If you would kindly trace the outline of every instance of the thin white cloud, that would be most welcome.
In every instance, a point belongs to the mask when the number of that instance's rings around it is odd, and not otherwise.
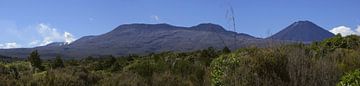
[[[355,35],[360,35],[360,26],[358,26],[356,30],[353,30],[349,27],[343,26],[339,26],[337,27],[336,27],[330,30],[330,32],[334,33],[335,34],[339,34],[339,32],[342,36]]]
[[[8,43],[0,44],[0,49],[5,49],[16,48],[20,48],[22,46],[14,42],[11,43]]]
[[[43,23],[41,23],[29,26],[23,27],[18,27],[16,23],[17,22],[8,21],[4,21],[0,20],[0,28],[2,32],[0,35],[0,48],[26,48],[46,45],[53,42],[63,42],[70,43],[74,41],[75,40],[74,35],[73,35],[69,32],[62,31],[59,29],[50,26],[50,25]]]
[[[150,18],[154,19],[156,22],[160,23],[161,21],[160,17],[156,15],[152,15],[154,16],[150,16]]]
[[[30,41],[29,46],[39,46],[37,45],[41,42],[39,40],[35,40],[31,42]]]
[[[56,28],[53,28],[48,25],[41,23],[37,26],[38,33],[43,37],[42,43],[41,41],[40,46],[46,45],[55,41],[61,41],[62,37],[58,31],[57,32]]]
[[[74,41],[75,40],[73,35],[72,34],[68,32],[64,32],[64,36],[65,42],[69,44],[70,43]]]
[[[74,36],[70,33],[69,32],[65,32],[62,34],[59,33],[56,28],[50,27],[49,25],[42,23],[41,23],[37,26],[37,30],[39,34],[43,37],[42,41],[40,42],[37,40],[32,41],[32,42],[28,44],[34,46],[43,46],[49,44],[53,42],[63,42],[70,43],[74,41],[75,40]]]

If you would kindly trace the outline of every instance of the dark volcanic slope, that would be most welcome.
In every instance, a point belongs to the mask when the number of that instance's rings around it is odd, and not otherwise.
[[[139,54],[144,54],[153,52],[172,51],[190,51],[202,49],[209,47],[221,48],[226,45],[232,47],[237,47],[244,46],[245,42],[252,42],[244,40],[255,40],[257,39],[249,35],[243,34],[239,34],[233,32],[227,31],[219,25],[211,24],[201,24],[196,26],[190,27],[179,27],[166,24],[129,24],[127,25],[122,25],[110,32],[102,35],[91,37],[85,37],[78,40],[69,45],[68,53],[76,51],[87,50],[80,53],[84,55],[77,55],[73,52],[71,56],[96,55],[116,55]],[[236,34],[238,39],[238,46],[234,46],[234,35]]]
[[[260,43],[266,43],[261,40],[246,34],[239,34],[231,31],[227,31],[222,27],[218,25],[214,24],[206,23],[191,27],[182,27],[174,26],[166,24],[130,24],[122,25],[118,27],[112,31],[98,36],[87,36],[83,37],[68,45],[64,45],[58,46],[59,44],[55,43],[40,47],[24,49],[14,49],[0,50],[0,55],[23,57],[25,57],[33,50],[37,49],[43,57],[48,58],[53,57],[60,54],[66,57],[81,57],[101,55],[113,55],[120,56],[118,55],[139,54],[145,54],[153,52],[174,51],[190,51],[208,48],[209,47],[214,47],[219,49],[224,47],[225,45],[233,49],[250,45],[260,45]],[[236,44],[235,46],[234,35],[236,35]]]
[[[295,41],[305,42],[320,41],[327,38],[333,37],[335,35],[330,32],[309,21],[299,21],[292,24],[281,31],[270,37],[268,39],[288,40]]]

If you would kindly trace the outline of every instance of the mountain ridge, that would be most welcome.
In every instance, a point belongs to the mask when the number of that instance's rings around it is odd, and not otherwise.
[[[291,43],[291,40],[282,41],[282,39],[257,38],[247,34],[243,33],[239,33],[231,31],[226,30],[221,26],[216,24],[208,23],[202,23],[194,26],[188,27],[175,26],[168,24],[164,23],[160,24],[146,24],[137,23],[133,24],[127,24],[121,25],[109,32],[99,35],[85,36],[69,44],[59,45],[62,43],[53,43],[46,46],[42,46],[33,48],[5,49],[0,49],[0,55],[19,57],[25,58],[30,52],[37,49],[44,58],[52,58],[58,55],[70,58],[81,58],[89,56],[93,56],[110,55],[120,56],[132,54],[138,54],[142,55],[144,54],[162,52],[166,51],[183,52],[193,51],[198,50],[205,49],[209,47],[213,47],[216,49],[221,49],[226,46],[234,50],[238,48],[252,46],[250,45],[261,46],[267,46],[269,41],[276,43]],[[296,22],[288,27],[297,27],[297,24],[307,23],[309,22]]]

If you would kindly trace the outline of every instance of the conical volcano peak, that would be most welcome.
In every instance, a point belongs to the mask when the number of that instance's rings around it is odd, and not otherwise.
[[[304,20],[306,21],[299,21],[295,22],[289,26],[292,27],[302,27],[307,26],[305,27],[312,26],[310,27],[314,26],[319,27],[317,25],[310,21]]]
[[[333,34],[328,31],[317,25],[312,22],[308,21],[297,21],[292,24],[279,32],[275,34],[268,38],[274,39],[285,40],[300,41],[305,42],[320,41],[324,39],[329,38],[335,35]]]
[[[294,23],[305,24],[315,24],[313,22],[306,20],[302,20],[304,21],[298,21]]]

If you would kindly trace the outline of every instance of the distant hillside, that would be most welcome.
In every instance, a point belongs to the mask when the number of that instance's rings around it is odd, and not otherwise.
[[[83,57],[90,56],[113,55],[118,56],[132,54],[146,54],[154,52],[155,53],[159,52],[168,51],[184,52],[197,50],[204,49],[209,47],[213,47],[217,49],[221,49],[226,46],[231,47],[229,48],[234,49],[251,45],[264,45],[266,41],[246,34],[229,31],[218,25],[209,23],[205,23],[190,27],[184,27],[174,26],[167,24],[129,24],[121,25],[113,30],[107,33],[101,35],[95,36],[86,36],[79,39],[70,44],[58,43],[54,43],[44,46],[34,48],[22,49],[16,49],[0,50],[0,54],[8,55],[9,56],[26,57],[31,51],[35,50],[39,50],[40,54],[44,57],[49,58],[54,57],[57,55],[61,55],[67,57]],[[234,39],[236,34],[236,42]]]
[[[85,37],[78,40],[69,45],[68,48],[67,53],[77,52],[80,50],[86,50],[86,52],[81,52],[81,54],[88,55],[116,55],[139,54],[145,54],[154,52],[171,51],[177,51],[182,52],[187,51],[191,51],[208,48],[209,47],[214,47],[219,49],[228,46],[234,49],[241,47],[248,45],[247,44],[261,40],[246,34],[239,34],[231,31],[227,31],[222,27],[215,24],[208,24],[200,24],[196,26],[190,27],[182,27],[174,26],[167,24],[132,24],[122,25],[118,27],[112,31],[102,35],[90,37]],[[237,35],[237,40],[236,47],[234,44],[234,35]],[[73,53],[72,57],[73,56],[84,56],[82,55],[75,55],[78,53]]]
[[[329,38],[334,36],[334,34],[328,31],[313,23],[309,21],[299,21],[294,23],[277,33],[268,38],[269,39],[286,40],[297,41],[301,42],[305,42],[320,41],[324,39]]]
[[[252,46],[256,46],[260,47],[269,45],[269,44],[273,45],[297,42],[304,42],[308,43],[314,41],[319,41],[334,36],[333,34],[329,32],[309,21],[299,21],[292,24],[283,30],[268,38],[264,39],[257,38],[246,34],[229,31],[218,25],[209,23],[205,23],[190,27],[182,27],[165,24],[129,24],[121,25],[109,32],[101,35],[93,36],[86,36],[79,39],[70,44],[59,42],[52,43],[45,46],[41,46],[33,48],[5,49],[0,49],[0,55],[24,58],[28,56],[31,51],[38,50],[43,58],[53,58],[56,56],[60,55],[67,58],[78,58],[90,56],[100,56],[107,55],[122,56],[132,54],[137,54],[142,55],[151,53],[155,53],[167,51],[182,52],[188,52],[213,47],[216,49],[221,49],[226,46],[233,50],[239,48]]]

